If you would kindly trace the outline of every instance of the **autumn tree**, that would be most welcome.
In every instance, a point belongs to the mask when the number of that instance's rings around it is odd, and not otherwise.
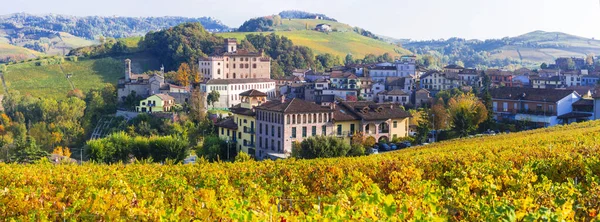
[[[175,80],[180,86],[188,86],[190,81],[190,76],[192,73],[192,72],[189,65],[186,63],[182,63],[179,67],[176,73]]]
[[[444,104],[444,100],[441,98],[439,98],[435,105],[434,104],[430,111],[433,122],[432,122],[434,130],[440,130],[447,129],[448,127],[448,122],[449,116],[446,108]]]
[[[450,118],[452,122],[452,130],[457,133],[458,136],[463,137],[467,136],[476,130],[479,124],[486,120],[488,112],[484,105],[477,97],[470,93],[465,94],[456,96],[450,100],[448,106],[448,110],[450,114]]]

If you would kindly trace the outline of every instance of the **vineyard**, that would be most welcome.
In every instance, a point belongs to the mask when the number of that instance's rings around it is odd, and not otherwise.
[[[587,221],[595,219],[600,209],[600,122],[584,123],[512,134],[450,141],[424,147],[365,157],[310,160],[222,163],[200,163],[192,165],[151,165],[142,163],[127,165],[56,165],[46,162],[30,165],[12,165],[0,164],[0,218],[27,221],[59,221],[64,220],[105,221],[188,221],[196,219],[204,221],[308,221],[331,219],[338,221],[397,221],[414,220],[437,221],[572,221]]]

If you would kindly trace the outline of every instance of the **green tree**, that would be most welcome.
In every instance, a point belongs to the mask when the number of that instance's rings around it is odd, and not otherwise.
[[[16,154],[10,159],[13,161],[19,163],[33,163],[36,161],[48,156],[49,154],[38,146],[37,145],[35,139],[31,137],[28,137],[26,143],[21,145],[17,145],[16,150]]]
[[[314,137],[310,137],[302,141],[300,145],[299,149],[292,149],[292,156],[299,158],[305,159],[324,158],[339,157],[343,157],[348,155],[351,148],[349,144],[340,138],[335,137],[318,136]]]
[[[540,67],[542,69],[547,69],[548,67],[549,66],[545,63],[542,63]]]
[[[345,58],[345,65],[350,65],[355,63],[354,59],[352,54],[348,53]]]
[[[421,144],[427,142],[427,139],[429,134],[432,129],[430,122],[427,118],[421,118],[418,122],[416,135],[415,140],[416,143]]]
[[[572,58],[568,58],[566,64],[567,62],[567,69],[570,70],[575,70],[576,66],[576,65]]]
[[[214,90],[208,94],[207,98],[207,102],[208,104],[212,104],[213,108],[214,108],[216,102],[218,102],[220,98],[220,93],[218,91]]]
[[[216,136],[206,136],[202,145],[202,147],[197,147],[196,152],[197,156],[202,157],[203,157],[207,160],[211,161],[215,161],[223,159],[227,157],[227,148],[228,144],[227,143]]]

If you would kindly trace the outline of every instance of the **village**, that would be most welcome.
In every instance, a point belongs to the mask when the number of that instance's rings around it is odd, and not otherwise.
[[[498,122],[527,122],[529,129],[593,120],[600,118],[600,98],[596,89],[600,74],[584,69],[586,60],[579,58],[560,58],[544,69],[531,70],[524,68],[512,71],[499,69],[480,70],[447,64],[442,70],[429,70],[418,66],[414,55],[401,56],[392,63],[360,64],[328,68],[327,72],[317,72],[310,69],[296,69],[288,76],[271,80],[271,60],[260,52],[252,52],[237,48],[237,39],[225,39],[222,54],[200,59],[198,65],[202,81],[199,85],[204,110],[221,110],[221,114],[213,116],[218,136],[240,152],[245,152],[258,159],[290,158],[294,144],[313,136],[334,136],[349,141],[356,132],[382,143],[416,135],[417,126],[411,122],[409,110],[433,107],[437,93],[453,90],[465,92],[480,91],[487,87],[491,95],[493,119]],[[139,113],[148,113],[165,118],[176,118],[175,108],[191,101],[191,86],[184,87],[166,82],[163,70],[151,75],[131,73],[131,60],[125,60],[125,76],[118,81],[118,98],[123,99],[133,93],[143,97],[134,110],[122,110],[116,114],[130,118]],[[435,142],[438,132],[433,130],[426,142]]]

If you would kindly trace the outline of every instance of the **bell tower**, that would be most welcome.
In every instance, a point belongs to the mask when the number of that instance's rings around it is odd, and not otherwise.
[[[229,53],[232,53],[237,51],[237,40],[234,38],[228,38],[224,40],[224,43],[225,51]]]

